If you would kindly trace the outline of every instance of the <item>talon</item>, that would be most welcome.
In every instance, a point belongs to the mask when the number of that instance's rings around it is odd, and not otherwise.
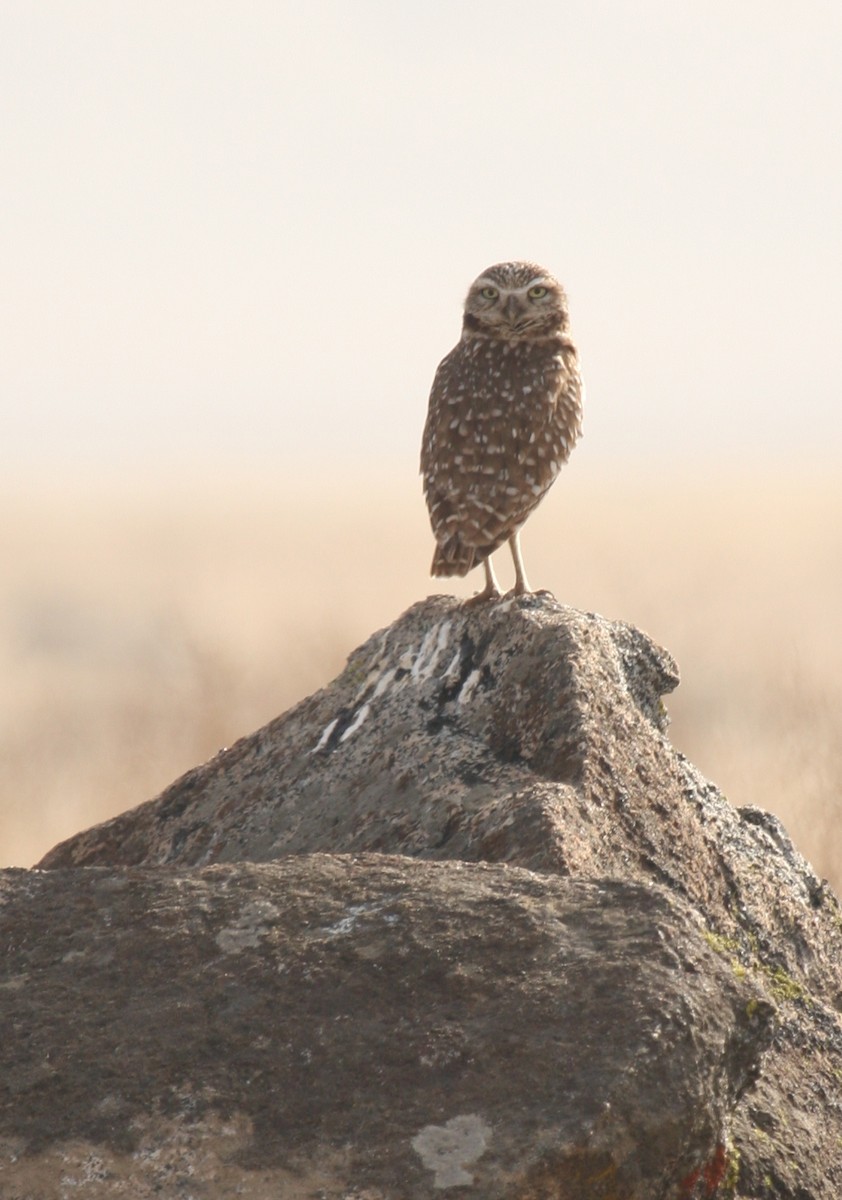
[[[467,599],[463,603],[464,608],[474,607],[487,602],[489,603],[502,598],[502,592],[498,589],[490,589],[486,586],[482,591]]]

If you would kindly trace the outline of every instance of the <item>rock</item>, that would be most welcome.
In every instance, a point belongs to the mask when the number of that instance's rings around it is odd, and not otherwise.
[[[655,886],[565,879],[498,865],[416,862],[402,857],[305,855],[259,865],[246,863],[167,871],[146,867],[5,873],[0,938],[5,949],[1,1194],[46,1200],[59,1196],[151,1198],[157,1196],[419,1200],[437,1196],[600,1198],[690,1197],[697,1180],[723,1178],[731,1162],[724,1135],[734,1104],[754,1078],[770,1032],[770,1006],[707,944],[691,908]]]
[[[778,1005],[778,1030],[756,1087],[735,1104],[732,1125],[739,1196],[756,1200],[772,1197],[835,1198],[842,1194],[842,919],[837,900],[792,846],[779,822],[756,809],[735,809],[668,743],[663,698],[679,681],[672,658],[639,631],[537,596],[470,609],[442,596],[418,604],[355,652],[342,675],[330,686],[171,785],[158,799],[67,841],[44,857],[44,869],[106,867],[117,879],[130,868],[157,869],[162,879],[213,864],[271,863],[291,855],[379,852],[416,859],[507,864],[582,881],[617,880],[665,893],[703,922],[709,945],[736,979],[746,979]],[[710,1172],[688,1185],[686,1200],[713,1193]],[[439,1136],[472,1139],[478,1127],[459,1126]],[[652,1196],[674,1195],[653,1185]]]

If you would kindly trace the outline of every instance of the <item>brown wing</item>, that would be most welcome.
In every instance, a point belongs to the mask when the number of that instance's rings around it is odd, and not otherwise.
[[[433,564],[433,574],[463,574],[492,553],[520,527],[553,482],[578,433],[579,377],[569,362],[558,352],[558,345],[514,344],[488,339],[461,342],[440,364],[432,388],[422,447],[421,467],[432,526],[438,544]]]

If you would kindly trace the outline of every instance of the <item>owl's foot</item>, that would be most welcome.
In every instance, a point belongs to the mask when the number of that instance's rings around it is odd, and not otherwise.
[[[516,584],[515,586],[505,593],[504,600],[510,600],[520,598],[545,599],[556,600],[555,595],[548,589],[539,589],[534,591],[526,588],[518,588]]]
[[[501,598],[502,593],[494,572],[490,555],[482,562],[485,574],[485,586],[483,590],[465,602],[465,607],[471,607]]]
[[[487,585],[482,591],[467,599],[463,603],[463,607],[473,607],[502,598],[502,593],[498,587],[490,588]]]

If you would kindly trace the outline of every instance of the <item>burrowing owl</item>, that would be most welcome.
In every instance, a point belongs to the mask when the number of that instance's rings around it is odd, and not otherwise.
[[[529,592],[519,545],[520,528],[551,486],[580,434],[582,386],[576,349],[570,338],[566,295],[555,277],[532,262],[509,262],[491,266],[472,283],[466,299],[461,340],[438,366],[431,392],[421,454],[424,490],[437,545],[430,572],[435,576],[464,575],[482,561],[487,583],[477,599],[501,595],[489,556],[508,539],[516,572],[514,594]]]

